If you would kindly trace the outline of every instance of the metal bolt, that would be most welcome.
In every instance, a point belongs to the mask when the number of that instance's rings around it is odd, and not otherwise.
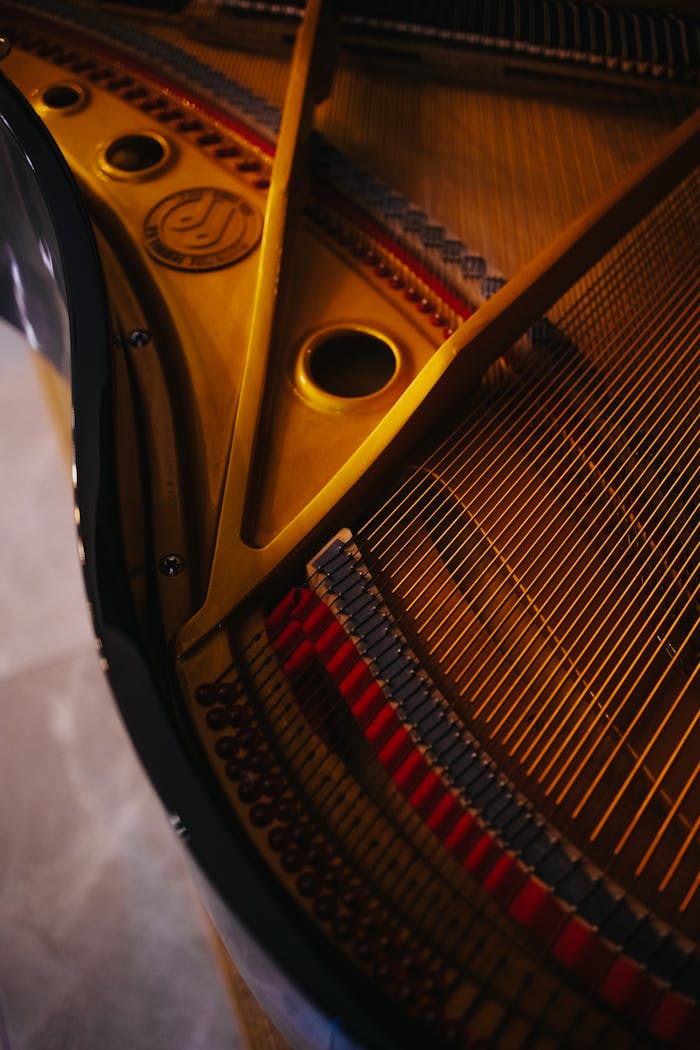
[[[184,559],[177,554],[172,553],[162,557],[158,563],[158,571],[163,575],[169,577],[174,577],[180,575],[184,570],[185,566]]]
[[[188,842],[191,836],[188,830],[179,816],[174,813],[169,813],[169,821],[176,835]]]
[[[151,333],[145,329],[133,329],[128,336],[128,342],[130,347],[135,348],[141,348],[147,345],[151,339]]]

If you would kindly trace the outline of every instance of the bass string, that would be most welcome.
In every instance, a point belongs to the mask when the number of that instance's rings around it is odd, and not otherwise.
[[[576,354],[576,349],[569,338],[560,332],[551,348],[548,366],[540,367],[519,378],[520,385],[517,396],[526,404],[534,397],[550,395],[555,400],[561,396],[562,382],[573,382],[589,366]],[[617,267],[599,274],[588,289],[589,302],[582,298],[574,300],[559,320],[560,326],[575,329],[577,314],[590,318],[592,309],[597,309],[595,295],[606,305],[619,301],[625,286],[626,275]],[[402,506],[411,506],[414,498],[413,487],[423,468],[418,466],[403,482],[394,494],[371,515],[357,531],[363,535],[366,546],[370,549],[377,538],[387,546],[391,545],[391,532],[386,517],[386,511],[391,508],[400,510]],[[483,395],[475,414],[468,415],[460,427],[456,436],[464,443],[470,440],[478,441],[482,415],[488,413],[497,424],[501,416],[511,414],[513,396],[508,385],[500,385]],[[450,435],[441,441],[430,460],[437,464],[453,455],[455,435]],[[639,272],[643,269],[644,244],[634,242],[629,248],[628,257]]]
[[[586,543],[582,544],[576,560],[571,563],[566,573],[563,573],[555,586],[558,589],[566,583],[567,577],[572,575],[573,570],[578,568],[578,564],[583,555],[598,542],[607,526],[603,524],[599,531],[591,533]],[[652,478],[645,482],[644,488],[638,489],[632,504],[633,509],[644,494],[644,490],[649,488],[653,479],[659,477],[664,467],[672,464],[672,456],[666,456],[665,460],[663,460],[655,465]],[[679,428],[684,425],[685,419],[689,413],[692,417],[693,409],[693,386],[690,394],[691,406],[688,410],[685,417],[675,418],[679,415],[680,407],[676,413],[675,416],[666,421],[665,427],[673,433],[679,434]],[[549,568],[550,560],[548,559],[543,568],[538,571],[537,575],[541,574]],[[614,525],[614,529],[618,530],[621,526],[620,521],[616,519]],[[471,684],[471,678],[464,685],[463,693]],[[553,557],[558,555],[558,548],[554,548],[553,553]],[[628,531],[634,527],[630,521],[627,527]],[[569,589],[564,593],[569,595]],[[558,598],[560,603],[563,598]],[[474,657],[479,656],[475,652]],[[637,505],[636,510],[640,509]],[[445,654],[443,651],[443,658]]]
[[[524,543],[538,528],[540,521],[540,511],[546,508],[549,496],[543,485],[543,495],[538,501],[528,507],[528,513],[521,521],[514,539],[518,541],[510,556],[517,554],[519,548],[525,552],[514,566],[515,570],[529,558],[530,550]],[[555,449],[543,466],[552,464],[565,488],[557,493],[560,499],[567,486],[577,485],[572,494],[577,498],[588,481],[588,468],[585,461],[577,460],[564,471],[560,470],[559,450]],[[471,530],[466,527],[463,531],[454,535],[443,545],[436,541],[436,547],[445,560],[448,554],[452,562],[467,544]],[[470,592],[473,601],[477,606],[482,595],[474,589],[488,572],[488,556],[484,552],[470,569]],[[502,513],[492,521],[487,518],[481,519],[480,526],[484,532],[490,527],[496,527],[510,512],[513,490],[507,490],[497,503],[496,509],[503,505]],[[441,649],[441,655],[446,673],[451,673],[455,662],[463,655],[459,652],[451,664],[444,664],[451,651],[462,639],[459,635],[447,650]],[[405,608],[408,613],[424,593],[425,588],[409,601],[410,589],[404,594]],[[424,636],[426,643],[430,643],[446,623],[444,618]],[[416,576],[414,587],[435,568],[438,558],[437,553],[432,563]],[[549,564],[559,552],[553,547],[547,562],[538,572],[539,577],[546,571]],[[470,557],[470,551],[466,550],[461,563],[451,568],[454,574],[461,569]],[[487,562],[480,576],[474,575],[480,561]],[[549,541],[550,547],[558,532],[567,532],[563,523]],[[443,602],[434,609],[430,619],[434,617],[447,602]],[[466,494],[460,492],[457,497],[461,503],[467,503]],[[492,601],[498,596],[498,591],[506,586],[505,581],[491,597]],[[449,485],[444,485],[445,491],[451,491]],[[579,441],[585,436],[576,436]],[[424,518],[419,508],[418,515]],[[457,540],[462,541],[455,546]],[[425,621],[426,628],[429,621]]]
[[[658,317],[654,317],[654,321],[658,328]],[[557,393],[560,397],[560,393],[561,387],[559,386]],[[386,526],[386,523],[384,523],[384,526]],[[562,377],[558,377],[559,379]],[[556,382],[556,378],[554,381]]]
[[[625,565],[629,566],[628,577],[633,578],[631,574],[640,570],[638,560],[644,548],[638,546],[634,559],[630,560],[623,544],[636,534],[647,534],[644,546],[649,544],[648,525],[646,530],[640,529],[639,520],[650,519],[657,505],[657,490],[653,487],[668,467],[675,462],[675,455],[671,450],[660,462],[656,462],[644,485],[639,485],[632,499],[625,502],[625,514],[615,516],[612,531],[604,525],[603,533],[610,532],[611,540],[622,527],[625,531],[619,538],[615,560],[604,563],[616,571]],[[686,384],[689,393],[666,422],[664,430],[670,431],[670,436],[680,438],[684,435],[688,421],[692,422],[694,411],[694,380]],[[578,571],[572,576],[573,569],[580,570],[579,562],[582,556],[592,549],[596,550],[600,534],[593,533],[589,541],[579,540],[583,545],[579,555],[557,581],[552,597],[570,575],[574,581],[563,594],[568,597],[572,587],[581,580],[582,572]],[[588,612],[590,605],[600,594],[601,584],[596,582],[599,572],[587,578],[578,597],[579,618]],[[659,540],[658,530],[664,526],[664,518],[656,521],[651,527],[657,541]],[[585,603],[583,599],[587,589],[594,586],[595,590]],[[673,502],[680,505],[680,514],[683,505],[677,492]],[[692,496],[692,489],[686,481],[685,493]],[[580,635],[573,644],[578,645],[581,640]],[[667,537],[667,529],[660,534]],[[604,580],[609,579],[609,570]],[[570,626],[567,630],[567,637],[571,630]],[[601,627],[609,620],[608,616]],[[641,501],[646,495],[646,502]],[[585,645],[583,652],[589,647]]]
[[[653,608],[653,615],[663,614],[667,606],[666,598],[667,584],[675,584],[673,564],[663,572],[657,579],[650,591],[650,597],[656,597],[656,602]],[[622,592],[586,648],[590,648],[604,628],[615,623],[615,617],[629,608],[629,599],[632,595],[632,582]],[[595,652],[582,671],[596,665],[596,678],[610,665],[611,661],[617,655],[620,646],[609,647],[604,653],[601,663],[596,663],[596,657],[600,656],[600,650]],[[676,555],[679,567],[685,569],[694,567],[694,555],[692,545],[693,537],[688,537],[683,542]],[[639,623],[642,613],[650,608],[649,604],[636,610],[625,630],[629,635],[634,627]],[[639,643],[643,636],[644,625],[649,624],[649,618],[634,634],[635,643]],[[558,716],[571,694],[567,693],[565,697],[553,712],[553,717]],[[633,571],[641,567],[638,562],[632,564],[628,579],[634,581]],[[539,753],[532,767],[531,772],[545,756],[545,751]],[[614,666],[616,673],[625,660],[618,658]],[[565,728],[564,724],[558,724],[557,733],[563,732]],[[686,484],[685,490],[692,495],[692,486]],[[566,722],[573,714],[571,710],[562,721]],[[551,748],[555,741],[551,739],[547,747]],[[603,642],[610,640],[603,636]],[[558,759],[561,750],[555,754]],[[533,743],[539,743],[538,738]],[[691,608],[695,605],[691,601]],[[606,685],[610,684],[607,678]],[[551,728],[548,723],[547,729]],[[528,754],[532,751],[530,747]]]
[[[356,530],[356,535],[363,540],[363,549],[370,551],[375,549],[384,551],[385,556],[405,535],[405,528],[400,525],[405,519],[402,515],[411,512],[415,503],[416,489],[425,479],[425,465],[421,464],[402,482],[400,486],[372,517],[369,522]],[[486,399],[459,429],[456,435],[445,438],[431,460],[449,462],[454,455],[455,447],[459,450],[465,449],[469,442],[478,442],[483,416],[489,414],[498,419],[500,415],[510,410],[510,401],[507,391],[500,387],[497,393]],[[526,389],[541,386],[549,381],[541,374],[534,374]],[[549,380],[551,393],[553,397],[556,382],[553,377]],[[393,562],[388,559],[387,564],[391,567]],[[392,516],[397,523],[392,524]]]
[[[415,492],[414,494],[414,501],[415,499]],[[409,531],[410,531],[410,530],[409,529]]]
[[[493,736],[498,737],[505,746],[532,710],[547,694],[552,683],[562,669],[561,664],[550,668],[548,673],[541,681],[537,689],[526,702],[515,700],[491,731]],[[540,736],[548,731],[568,699],[568,693],[542,724],[538,734],[531,746],[520,758],[523,763],[539,741]],[[589,607],[604,595],[606,589],[618,569],[618,564],[612,564],[605,576],[598,584],[588,603]],[[578,655],[577,670],[582,679],[595,665],[594,659],[581,668],[581,659],[605,625],[600,625]],[[510,685],[501,700],[492,702],[497,690],[492,689],[487,698],[492,700],[485,720],[487,724],[496,716],[512,692]],[[646,552],[642,549],[639,556],[644,558],[634,568],[643,573],[654,557],[654,550],[649,539],[644,545]],[[570,626],[562,637],[562,642],[571,642],[570,636],[574,629],[582,625],[587,611],[585,607],[578,611]],[[521,678],[528,674],[546,646],[543,640],[522,668]],[[660,537],[661,541],[669,537],[678,518],[669,523]],[[562,595],[560,602],[567,601],[576,582]],[[625,600],[633,589],[631,583],[626,587],[620,600]],[[507,732],[502,732],[507,721],[512,723]],[[545,670],[545,665],[539,665],[538,675]],[[504,659],[500,658],[496,670],[501,667]]]
[[[428,525],[439,522],[439,514],[445,502],[444,492],[434,486],[433,475],[438,473],[442,464],[439,458],[436,465],[432,460],[414,472],[410,483],[405,486],[399,507],[390,507],[390,516],[385,516],[386,533],[373,544],[366,544],[364,529],[357,530],[358,541],[363,541],[363,549],[381,556],[385,573],[390,571],[395,575],[402,570],[415,577],[415,563],[412,553],[412,539],[415,512],[419,499],[421,514]],[[457,442],[450,442],[444,447],[442,462],[453,466],[456,460],[464,482],[472,478],[477,485],[476,471],[479,464],[471,465],[465,450],[468,441],[479,438],[487,413],[482,411],[473,422],[473,434],[460,435]],[[503,427],[491,450],[493,464],[497,466],[501,487],[512,476],[507,467],[513,460],[514,440]],[[554,382],[548,395],[554,400],[556,396]]]
[[[586,634],[571,638],[574,628],[585,626],[585,616],[595,608],[594,604],[603,596],[604,590],[621,567],[629,569],[627,573],[628,581],[604,619],[599,619],[594,633],[589,635],[578,651],[577,670],[582,677],[588,674],[593,667],[601,669],[597,660],[601,649],[594,650],[587,663],[580,662],[619,611],[634,593],[636,577],[654,565],[655,551],[654,541],[663,542],[673,538],[673,530],[683,516],[683,497],[692,493],[698,472],[696,468],[695,474],[688,481],[683,492],[678,494],[676,501],[680,505],[675,517],[666,522],[657,523],[653,531],[637,548],[634,560],[630,563],[622,551],[618,562],[613,562],[605,576],[597,585],[584,606],[579,606],[575,617],[562,638],[572,650]],[[557,671],[561,670],[561,665],[556,665],[525,707],[520,708],[520,716],[503,738],[504,745],[512,737],[523,719],[528,715],[532,707],[541,700]],[[540,740],[541,736],[549,730],[570,697],[568,692],[553,710],[551,716],[539,729],[533,744],[522,756],[523,762]],[[494,729],[494,734],[499,733],[505,722],[513,717],[515,709],[511,708]],[[523,668],[523,673],[527,673],[541,650],[535,650],[533,657]],[[563,595],[562,600],[566,600],[571,589]],[[493,716],[502,705],[493,708]],[[623,534],[621,542],[629,538]],[[630,523],[628,533],[634,528]],[[524,738],[520,738],[518,744],[522,743]]]
[[[396,866],[396,850],[392,850],[392,842],[382,844],[382,853],[376,860],[376,852],[370,843],[362,850],[357,851],[358,858],[366,863],[373,860],[371,855],[374,851],[373,870],[382,874]],[[334,833],[341,835],[352,829],[358,811],[362,807],[354,805],[349,811],[343,806],[342,785],[327,786],[326,799],[329,798],[331,790],[338,789],[337,801],[342,804],[338,807],[340,812],[346,811],[344,817],[334,819],[333,826]],[[414,880],[413,892],[409,892],[406,887],[407,876],[415,868],[411,864],[404,875],[404,869],[397,870],[394,886],[409,901],[427,894],[429,887],[427,883]],[[461,923],[456,926],[448,911],[449,894],[442,912],[432,907],[433,914],[431,918],[436,922],[439,915],[444,914],[447,925],[443,934],[446,944],[451,943],[459,944],[464,928]],[[406,832],[422,827],[422,823],[410,809],[404,806],[405,812],[401,822]],[[440,859],[445,859],[444,850],[437,841],[431,851],[424,851],[424,858],[436,866]],[[385,776],[381,770],[379,776],[364,776],[363,781],[371,789],[381,785]],[[316,772],[320,771],[322,763],[318,764]],[[346,778],[343,783],[349,783],[351,778]],[[307,729],[307,739],[312,735]],[[464,892],[470,894],[468,885]],[[406,841],[403,835],[401,841]],[[454,894],[454,888],[450,892]],[[484,907],[483,902],[479,906]]]
[[[528,674],[546,646],[544,638],[539,648],[534,648],[534,639],[526,645],[523,641],[524,629],[518,636],[514,633],[516,628],[520,627],[533,602],[529,597],[523,604],[524,608],[519,612],[516,623],[507,635],[503,636],[500,656],[485,679],[480,680],[481,692],[511,657],[519,656],[522,667],[521,676]],[[605,575],[597,584],[586,605],[578,610],[573,621],[560,637],[561,643],[577,644],[578,638],[573,634],[574,628],[581,626],[582,620],[593,602],[602,596],[613,575],[626,560],[622,554],[617,562],[611,563]],[[472,714],[475,719],[482,714],[487,704],[486,723],[491,722],[505,704],[514,685],[520,684],[518,678],[514,683],[511,676],[511,683],[505,692],[501,692],[507,684],[507,677],[496,682],[490,692]],[[559,611],[568,600],[574,597],[579,577],[575,576],[570,584],[564,588],[565,580],[557,578],[556,590],[562,590],[552,614]],[[477,703],[474,671],[468,682],[460,685],[459,695],[464,695],[472,688],[472,703]],[[523,717],[529,713],[530,706],[536,702],[549,684],[550,679],[546,678],[528,706],[521,711]],[[508,709],[493,731],[495,736],[499,734],[505,721],[513,718],[513,709]],[[652,555],[648,550],[643,562],[638,563],[645,552],[641,550],[634,568],[644,570]],[[630,524],[619,538],[621,543],[628,540],[634,526]],[[504,739],[505,744],[518,726],[516,722]],[[661,539],[669,536],[669,527],[661,533]],[[510,638],[514,639],[508,647],[502,648]],[[531,649],[527,663],[521,663]],[[493,694],[497,694],[502,698],[495,702]],[[595,533],[591,539],[594,546],[597,538]],[[544,671],[544,665],[540,664],[540,669]],[[481,648],[485,647],[485,640]]]
[[[673,701],[665,711],[661,720],[622,783],[591,834],[592,840],[599,835],[611,818],[623,795],[637,775],[679,706],[693,687],[700,671],[700,666],[696,665]],[[676,740],[675,745],[659,772],[653,780],[645,797],[637,806],[634,814],[614,848],[615,853],[621,852],[656,794],[661,793],[661,786],[672,770],[700,720],[700,707],[698,707],[681,734]],[[684,787],[673,803],[673,808],[678,808],[678,798],[686,796],[690,788],[687,779]]]
[[[657,827],[654,821],[648,819],[647,824],[651,826],[651,841],[636,869],[637,874],[642,872],[658,848],[664,834],[668,832],[673,820],[681,816],[680,807],[687,798],[697,775],[697,769],[685,782],[674,798],[662,785],[675,764],[680,760],[684,748],[692,747],[692,757],[697,751],[697,734],[693,735],[700,719],[700,709],[697,709],[660,772],[653,780],[646,795],[636,807],[634,814],[614,847],[615,855],[621,852],[654,799],[661,797],[667,808],[666,816]],[[681,702],[696,684],[700,673],[700,667],[696,666],[682,687],[673,703],[665,713],[661,724],[623,783],[617,790],[607,809],[590,836],[592,841],[599,836],[605,827],[616,814],[622,798],[639,772],[642,763]],[[660,892],[667,887],[670,881],[669,872],[672,866],[674,874],[679,868],[675,855],[659,885]],[[681,850],[684,857],[694,840],[687,837]],[[686,897],[681,910],[686,907],[692,897]],[[691,822],[686,818],[682,822],[687,828]],[[697,811],[697,797],[693,809]],[[644,850],[644,842],[638,849]]]
[[[429,459],[424,469],[426,476],[437,478],[444,488],[460,489],[452,494],[464,502],[470,493],[479,490],[483,485],[478,445],[468,457],[463,447],[457,446],[438,464]],[[508,482],[517,474],[517,449],[521,440],[519,434],[514,434],[512,426],[501,426],[496,429],[497,441],[489,445],[489,464],[498,481],[494,489],[489,491],[494,496],[501,492],[495,509],[508,502],[512,494],[512,488],[508,488]],[[531,391],[528,400],[533,409],[526,419],[524,427],[531,436],[536,456],[543,457],[542,470],[551,462],[553,443],[547,436],[551,430],[549,423],[551,413],[557,411],[557,405],[561,400],[561,390],[554,386],[547,394],[546,399],[533,397]],[[578,375],[569,376],[569,381],[582,392],[596,384],[595,374],[589,372],[583,385]],[[427,515],[428,506],[423,501],[419,506],[419,511],[427,526],[433,530],[439,521],[435,513]],[[486,424],[486,414],[482,413],[477,424],[480,432]],[[511,394],[509,408],[518,403],[520,397]],[[494,445],[497,449],[499,441],[501,446],[498,455],[494,455]],[[585,375],[585,366],[578,370],[581,375]],[[549,414],[544,410],[545,406],[551,410]],[[448,543],[447,548],[454,543],[454,539]],[[540,430],[545,432],[539,439]]]
[[[545,708],[538,708],[538,717],[543,719],[549,705],[551,709],[548,716],[538,730],[538,737],[547,737],[548,730],[555,738],[559,733],[559,721],[567,722],[577,714],[581,714],[570,732],[560,744],[558,749],[545,770],[537,775],[539,782],[547,784],[546,796],[552,793],[556,784],[553,778],[547,783],[547,775],[556,761],[564,752],[572,759],[582,744],[577,743],[574,754],[566,751],[576,739],[577,733],[596,707],[601,710],[603,706],[600,699],[600,690],[594,691],[595,678],[587,685],[592,698],[587,704],[582,691],[585,676],[578,672],[564,696],[556,701],[547,701]],[[534,775],[540,760],[549,748],[546,742],[526,771],[528,776]],[[510,752],[524,764],[527,759],[523,756],[518,756],[516,748],[512,747]],[[643,635],[644,628],[649,625],[644,624],[638,633]],[[552,680],[551,674],[548,683],[551,688]],[[526,754],[532,754],[532,748]]]
[[[669,565],[669,570],[672,576],[676,577],[673,582],[677,587],[678,578],[680,575],[680,573],[674,570],[672,561]],[[693,499],[692,498],[692,490],[689,494],[689,498]],[[687,540],[685,546],[688,546]],[[682,531],[679,535],[683,535]],[[691,422],[692,424],[692,417]],[[691,564],[692,566],[692,559]]]
[[[381,548],[386,552],[403,537],[405,541],[397,553],[410,547],[412,527],[398,515],[401,510],[413,510],[417,496],[415,479],[421,477],[420,467],[404,484],[398,495],[402,497],[397,504],[395,495],[370,521],[371,527],[358,529],[358,536],[362,536],[365,549]],[[456,455],[460,457],[468,440],[478,440],[483,424],[483,416],[488,412],[494,419],[494,427],[498,425],[502,416],[512,413],[514,401],[519,398],[525,405],[534,404],[539,400],[535,397],[542,380],[538,371],[527,389],[513,393],[507,390],[503,392],[498,409],[495,413],[493,402],[488,402],[466,431],[459,435],[459,442],[456,446],[449,438],[445,441],[431,461],[435,468],[453,461]],[[578,380],[577,371],[583,371],[586,367],[585,363],[576,361],[573,349],[568,359],[573,361],[573,369],[559,374],[554,368],[547,375],[547,392],[554,403],[561,399],[563,384],[572,385]],[[504,472],[504,457],[518,440],[511,438],[511,446],[505,446],[506,435],[490,451],[490,468],[500,477]],[[387,568],[394,570],[395,555],[391,560],[386,562]],[[387,508],[394,512],[395,524],[386,512]]]
[[[420,581],[422,578],[430,568],[434,567],[433,566],[429,564],[426,569],[423,570],[423,573],[419,573],[417,579]],[[507,491],[506,496],[504,500],[507,506],[508,501],[508,497],[511,495],[511,491]],[[535,511],[539,508],[537,507],[536,506],[534,511],[532,511],[531,518]],[[404,595],[404,601],[406,596],[407,595]],[[555,457],[556,459],[556,455],[555,453]],[[451,541],[452,543],[453,545],[453,541]]]
[[[649,617],[640,624],[630,642],[630,647],[639,645],[639,653],[622,675],[617,675],[629,654],[626,648],[613,666],[608,668],[607,676],[597,691],[597,696],[606,698],[590,703],[579,713],[579,717],[562,742],[555,756],[567,755],[558,773],[548,781],[548,793],[553,792],[563,775],[589,740],[598,723],[603,723],[602,736],[608,732],[610,723],[619,718],[657,659],[663,654],[697,602],[698,588],[694,588],[661,635],[656,635],[658,642],[650,651],[642,644],[647,636],[644,632],[652,625],[657,626],[654,618]],[[557,801],[562,801],[602,740],[600,736],[588,749],[566,787],[560,790]],[[664,671],[648,694],[650,698],[664,681],[665,677],[680,661],[683,654],[681,645],[675,651]],[[597,771],[583,800],[578,804],[576,816],[610,765],[607,761],[601,766],[596,764]],[[590,720],[588,727],[574,743],[574,739],[593,706],[597,707],[597,713]],[[696,627],[692,627],[685,637],[684,644],[691,638]],[[625,732],[616,747],[620,747],[626,738]],[[657,614],[661,600],[652,612]],[[562,715],[562,721],[569,721],[568,715]],[[617,707],[611,707],[618,697]],[[634,708],[642,712],[646,707]],[[686,560],[690,563],[692,554]],[[633,674],[632,683],[628,683]]]
[[[692,773],[687,777],[684,785],[677,795],[648,845],[646,851],[638,863],[634,873],[636,877],[641,875],[657,849],[663,837],[671,823],[675,818],[687,794],[697,782],[700,771],[700,760],[698,760]],[[667,884],[666,878],[669,874],[671,864],[658,887],[661,892]],[[684,902],[686,907],[691,897]],[[680,909],[683,910],[683,903]]]

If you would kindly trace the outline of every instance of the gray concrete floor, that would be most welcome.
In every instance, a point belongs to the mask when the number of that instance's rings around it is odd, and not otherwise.
[[[101,671],[85,602],[76,551],[67,449],[69,441],[67,392],[20,337],[0,320],[0,1050],[235,1050],[244,1044],[214,954],[187,860],[134,754]]]

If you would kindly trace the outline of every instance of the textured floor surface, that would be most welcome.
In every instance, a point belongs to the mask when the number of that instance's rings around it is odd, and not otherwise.
[[[196,895],[189,866],[135,757],[99,667],[76,556],[69,477],[67,395],[63,434],[47,408],[47,384],[34,353],[0,320],[0,1049],[6,1050],[236,1050],[243,1046],[269,1045],[247,1039],[237,1021],[212,948],[210,931]],[[54,391],[54,417],[63,411]]]

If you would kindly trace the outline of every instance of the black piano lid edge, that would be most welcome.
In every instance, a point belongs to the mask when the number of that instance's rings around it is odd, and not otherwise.
[[[310,920],[292,908],[285,891],[239,829],[235,827],[221,797],[205,783],[193,755],[189,754],[170,718],[140,649],[125,573],[116,497],[110,366],[111,333],[106,289],[94,235],[74,179],[54,140],[18,90],[1,72],[2,116],[37,175],[58,240],[67,292],[71,339],[74,456],[76,465],[75,498],[80,517],[78,529],[83,551],[83,573],[95,629],[107,666],[107,673],[122,718],[146,772],[167,811],[177,817],[187,833],[185,840],[204,874],[228,907],[236,899],[235,917],[316,1009],[330,1021],[338,1017],[346,1034],[371,1050],[426,1048],[424,1027],[394,1014],[387,1023],[387,1003],[330,944]],[[431,1045],[438,1046],[437,1037],[430,1033]]]

